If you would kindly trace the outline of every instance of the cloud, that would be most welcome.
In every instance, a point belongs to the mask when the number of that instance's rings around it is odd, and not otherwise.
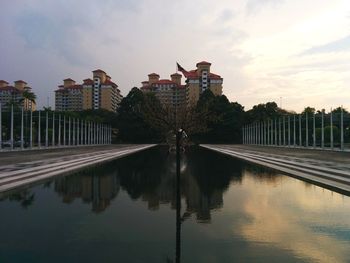
[[[38,49],[43,49],[52,52],[65,59],[71,64],[79,66],[85,66],[96,62],[94,54],[90,49],[93,44],[116,44],[119,40],[117,37],[107,33],[103,26],[105,19],[113,18],[115,14],[121,14],[125,15],[130,13],[136,15],[140,8],[141,1],[132,0],[126,1],[115,1],[109,0],[102,3],[95,1],[84,1],[80,0],[72,2],[67,0],[54,2],[43,2],[43,4],[32,4],[17,15],[15,19],[15,29],[20,37],[22,37],[29,48]]]
[[[303,52],[301,55],[310,55],[324,53],[339,52],[346,51],[350,51],[350,35],[349,35],[345,37],[328,43],[327,44],[314,47]]]
[[[222,10],[217,18],[217,22],[222,23],[223,23],[227,22],[231,20],[235,17],[235,13],[230,9],[229,9],[225,8],[227,9]]]
[[[91,26],[87,18],[83,16],[78,18],[64,8],[48,10],[44,12],[38,8],[33,8],[33,9],[20,13],[15,20],[15,29],[18,35],[22,38],[29,49],[43,50],[49,53],[54,53],[63,58],[73,65],[86,65],[87,62],[93,59],[85,50],[81,48],[81,32]]]
[[[29,46],[35,48],[44,48],[47,44],[48,41],[52,36],[59,35],[59,33],[51,21],[46,16],[39,14],[32,13],[27,15],[22,16],[18,21],[17,28],[19,33],[26,41]]]
[[[275,6],[285,1],[286,0],[248,0],[247,4],[246,5],[246,13],[249,15],[255,14],[259,12],[263,7],[268,6]]]
[[[54,98],[53,91],[64,78],[71,77],[79,82],[83,79],[91,76],[91,70],[101,68],[108,72],[119,86],[124,96],[134,86],[139,86],[141,81],[152,71],[156,71],[166,79],[175,69],[175,61],[179,61],[185,68],[193,69],[197,61],[206,60],[212,62],[212,71],[224,77],[224,93],[232,100],[245,104],[246,108],[269,99],[279,98],[283,92],[283,97],[303,93],[310,94],[310,77],[316,87],[322,87],[330,92],[349,86],[349,74],[344,71],[348,65],[347,53],[324,53],[311,56],[298,56],[302,51],[348,34],[343,26],[345,16],[350,13],[338,3],[345,0],[320,0],[316,7],[311,0],[288,1],[282,0],[236,0],[222,0],[219,5],[213,2],[194,0],[163,1],[159,0],[107,0],[102,2],[95,0],[62,0],[58,1],[46,0],[11,0],[2,5],[4,15],[0,17],[0,34],[5,41],[0,41],[0,78],[10,81],[22,78],[29,82],[38,95],[40,104],[46,103],[46,97]],[[294,109],[304,102],[290,104]],[[323,74],[327,70],[335,71],[331,74]],[[343,9],[346,15],[339,15]],[[279,11],[273,10],[277,6]]]
[[[77,65],[83,65],[93,58],[87,54],[89,53],[83,51],[78,44],[80,41],[79,35],[74,28],[78,25],[64,15],[62,19],[56,20],[50,16],[41,14],[41,13],[30,12],[22,15],[17,19],[16,28],[19,36],[23,38],[29,49],[45,50],[49,52],[57,53],[57,55],[65,58],[70,63]]]

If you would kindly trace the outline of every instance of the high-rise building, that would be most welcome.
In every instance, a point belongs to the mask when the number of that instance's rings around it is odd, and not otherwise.
[[[32,94],[32,90],[31,87],[27,86],[26,82],[22,80],[19,80],[14,82],[14,86],[10,86],[8,82],[3,80],[0,80],[0,100],[2,107],[2,109],[7,110],[9,110],[11,104],[19,106],[19,107],[23,107],[24,110],[31,110],[35,111],[36,109],[36,103],[30,99],[26,98],[26,94]]]
[[[55,91],[55,109],[58,111],[78,111],[82,110],[82,95],[83,93],[82,88],[83,90],[82,85],[76,84],[76,83],[73,79],[69,78],[63,80],[64,84],[59,86],[59,89]]]
[[[141,89],[143,92],[153,92],[155,95],[164,106],[177,107],[186,107],[186,86],[181,84],[181,78],[182,78],[181,74],[175,73],[171,75],[171,79],[160,79],[159,75],[155,73],[148,74],[148,81],[143,81]]]
[[[211,70],[211,63],[204,61],[196,63],[196,69],[188,71],[182,69],[181,71],[184,75],[186,79],[186,87],[188,91],[188,95],[187,102],[189,106],[194,106],[199,99],[200,94],[204,91],[208,89],[212,91],[215,96],[219,96],[222,95],[223,83],[223,79],[220,75],[214,74]]]
[[[119,104],[121,102],[122,96],[118,87],[111,79],[103,70],[98,69],[93,71],[93,79],[85,79],[82,84],[76,84],[74,80],[70,79],[64,79],[64,85],[59,86],[59,89],[55,91],[56,95],[56,110],[65,111],[77,111],[91,109],[97,110],[98,109],[103,109],[116,112]]]
[[[201,93],[208,89],[216,96],[222,95],[223,83],[223,78],[219,75],[211,72],[211,63],[203,61],[196,64],[196,69],[188,71],[179,66],[180,71],[186,79],[184,85],[181,84],[182,75],[178,73],[171,74],[171,79],[160,79],[159,75],[155,73],[148,74],[148,81],[143,81],[141,89],[144,92],[154,92],[163,105],[168,105],[189,106],[187,107],[195,106],[199,98]]]

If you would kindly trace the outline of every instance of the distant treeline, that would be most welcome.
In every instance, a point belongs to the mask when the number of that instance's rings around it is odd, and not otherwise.
[[[242,143],[242,126],[249,124],[274,119],[290,115],[292,119],[295,112],[290,112],[280,108],[275,102],[271,102],[255,105],[252,109],[245,111],[243,106],[237,102],[230,102],[225,95],[219,96],[214,96],[210,90],[203,92],[195,106],[186,109],[169,107],[162,106],[160,102],[153,93],[144,93],[135,86],[121,102],[117,113],[104,110],[88,110],[77,112],[62,112],[61,114],[74,118],[78,118],[96,122],[107,123],[111,124],[113,129],[113,143],[159,143],[168,141],[176,129],[183,128],[186,132],[191,142],[198,143]],[[316,114],[316,126],[320,128],[322,110],[317,111],[313,108],[307,106],[302,113],[303,119],[307,113],[311,122],[313,114]],[[334,121],[333,123],[335,135],[339,133],[339,123],[341,108],[337,108],[332,111]],[[349,140],[350,113],[343,109],[344,115],[345,139]],[[329,113],[324,112],[326,132],[330,129],[329,124]],[[9,118],[8,114],[3,114],[3,131],[6,129]],[[15,120],[19,121],[18,112]],[[45,111],[52,111],[49,108]]]

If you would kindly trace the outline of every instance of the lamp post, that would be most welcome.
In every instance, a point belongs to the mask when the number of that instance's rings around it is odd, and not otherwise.
[[[333,131],[333,113],[331,108],[330,119],[330,127],[331,125],[330,129],[331,127],[330,134],[330,140],[331,147],[332,151],[334,148],[334,144]]]
[[[14,148],[14,119],[13,104],[11,104],[11,121],[10,134],[11,138],[10,136],[11,150],[15,149]]]
[[[38,114],[38,146],[40,150],[41,147],[41,112],[39,109]]]
[[[0,150],[2,150],[2,105],[0,101]]]
[[[24,147],[24,118],[23,114],[24,116],[24,110],[22,106],[21,109],[21,148],[23,151]]]
[[[31,150],[33,146],[33,112],[31,108],[30,113],[30,141],[29,143],[31,144],[29,146]]]

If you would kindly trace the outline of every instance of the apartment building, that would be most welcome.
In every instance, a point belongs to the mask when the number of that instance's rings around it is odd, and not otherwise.
[[[164,106],[175,107],[186,107],[186,96],[187,98],[186,86],[181,84],[182,75],[177,73],[172,74],[169,79],[160,79],[160,76],[156,73],[152,73],[148,75],[148,81],[143,81],[141,89],[143,92],[151,92],[155,93],[155,95]]]
[[[59,86],[59,89],[55,91],[56,94],[55,98],[56,106],[56,110],[67,111],[76,111],[92,109],[96,110],[99,109],[103,109],[115,112],[117,111],[118,106],[122,99],[118,85],[112,81],[110,76],[104,71],[100,69],[92,71],[92,78],[84,79],[82,84],[76,84],[74,80],[70,79],[65,79],[63,85]]]
[[[211,63],[205,61],[201,61],[196,64],[196,69],[188,71],[182,68],[180,70],[186,78],[186,88],[188,93],[187,102],[187,106],[194,106],[197,102],[201,93],[208,89],[212,91],[214,95],[218,96],[222,95],[223,83],[223,78],[219,75],[211,72]]]
[[[0,80],[0,102],[2,106],[2,109],[6,111],[10,109],[11,104],[12,104],[19,107],[23,107],[24,110],[31,110],[35,111],[36,109],[36,105],[35,101],[33,101],[26,96],[28,93],[29,95],[33,94],[31,87],[27,86],[27,84],[25,81],[21,80],[14,81],[14,86],[10,86],[8,82],[4,80]]]
[[[82,85],[76,83],[73,79],[69,78],[63,80],[63,85],[58,86],[58,90],[55,91],[55,109],[58,111],[78,111],[82,110],[82,96],[83,92],[82,89],[83,89]]]
[[[223,83],[223,78],[219,75],[211,72],[211,63],[204,61],[196,63],[196,69],[188,71],[178,65],[178,70],[186,77],[184,86],[181,83],[182,74],[176,73],[172,74],[170,79],[160,79],[160,76],[156,73],[152,73],[148,75],[148,80],[142,82],[141,90],[144,92],[154,92],[156,96],[161,102],[163,105],[182,106],[192,107],[196,105],[201,93],[208,89],[212,91],[214,95],[218,96],[222,95]]]

